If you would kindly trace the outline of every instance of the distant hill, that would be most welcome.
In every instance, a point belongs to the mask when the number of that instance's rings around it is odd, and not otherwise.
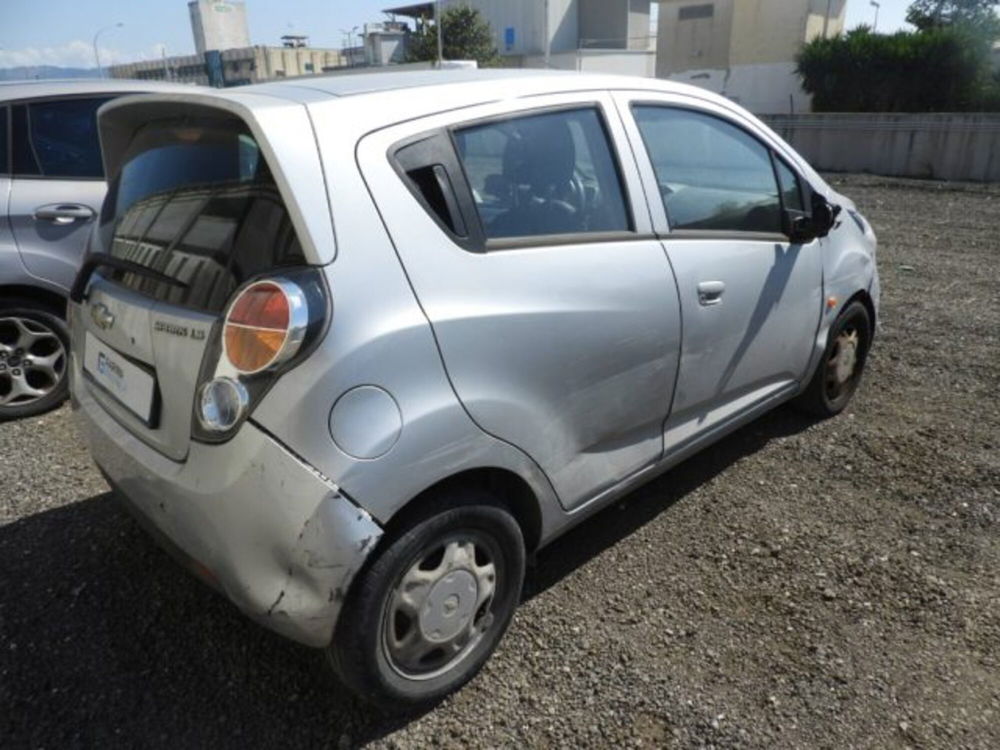
[[[33,80],[79,78],[95,78],[99,76],[96,68],[77,68],[43,65],[41,66],[26,66],[7,68],[0,68],[0,81],[23,80]]]

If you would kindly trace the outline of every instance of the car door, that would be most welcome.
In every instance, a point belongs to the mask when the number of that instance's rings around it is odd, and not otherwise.
[[[0,106],[0,218],[0,262],[0,278],[9,264],[13,263],[14,267],[19,266],[19,259],[7,216],[11,182],[9,170],[9,108],[5,106]]]
[[[95,112],[109,97],[76,97],[15,103],[11,108],[12,180],[8,213],[11,230],[24,265],[31,274],[69,290],[106,191]]]
[[[509,100],[388,129],[366,137],[358,147],[359,163],[416,294],[432,326],[451,382],[469,415],[483,430],[522,449],[543,469],[565,508],[576,508],[662,457],[662,427],[674,385],[680,339],[679,303],[667,258],[652,229],[637,171],[609,95],[600,93]]]
[[[643,174],[654,201],[654,219],[678,282],[684,329],[682,353],[674,404],[665,428],[666,451],[676,451],[716,429],[757,411],[793,392],[806,374],[822,312],[822,262],[820,241],[795,244],[782,232],[788,228],[786,210],[805,214],[806,204],[802,180],[777,152],[777,145],[723,108],[678,97],[621,94],[618,99],[632,139],[639,151]]]

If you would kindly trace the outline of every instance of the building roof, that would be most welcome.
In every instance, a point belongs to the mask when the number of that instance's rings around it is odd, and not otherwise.
[[[109,79],[94,79],[39,80],[23,81],[8,81],[0,82],[0,101],[9,101],[19,99],[55,96],[102,94],[143,93],[174,93],[191,91],[195,87],[185,84],[149,81]]]
[[[383,10],[384,13],[412,18],[428,18],[434,16],[434,2],[423,2],[396,7]]]

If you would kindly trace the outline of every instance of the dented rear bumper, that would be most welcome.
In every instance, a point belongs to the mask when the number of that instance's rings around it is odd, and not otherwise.
[[[248,616],[267,627],[304,644],[319,647],[329,644],[348,586],[383,532],[370,516],[339,492],[338,488],[250,422],[245,424],[231,441],[220,445],[192,444],[186,462],[173,462],[130,434],[98,405],[83,388],[76,388],[74,404],[98,465],[139,517],[202,577],[217,586]]]

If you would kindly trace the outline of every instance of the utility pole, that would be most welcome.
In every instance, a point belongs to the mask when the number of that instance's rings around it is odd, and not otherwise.
[[[98,44],[98,39],[101,34],[112,29],[121,27],[124,25],[121,21],[117,23],[101,28],[96,32],[93,38],[93,47],[95,58],[95,62],[98,72],[98,78],[104,78],[103,69],[100,60]]]
[[[873,28],[873,33],[877,32],[880,7],[880,3],[875,0],[870,0],[870,5],[875,8],[875,14]]]
[[[549,7],[549,0],[544,0],[544,20],[545,48],[544,66],[547,69],[551,67],[551,37],[550,30]]]
[[[435,0],[435,24],[437,40],[437,60],[439,70],[442,66],[443,60],[443,33],[441,21],[441,15],[440,0]]]
[[[823,33],[823,39],[827,39],[828,37],[830,15],[832,11],[832,4],[833,0],[827,0],[826,14],[824,18]]]

